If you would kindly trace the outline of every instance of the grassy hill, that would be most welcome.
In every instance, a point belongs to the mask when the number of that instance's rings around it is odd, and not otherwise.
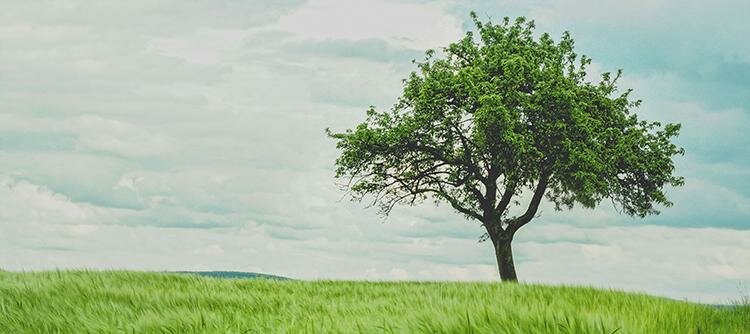
[[[115,271],[107,272],[88,272],[84,271],[20,273],[0,271],[0,333],[415,333],[722,333],[750,333],[750,306],[723,309],[644,295],[586,288],[490,283],[438,283],[406,282],[396,283],[372,282],[220,279],[180,274]]]

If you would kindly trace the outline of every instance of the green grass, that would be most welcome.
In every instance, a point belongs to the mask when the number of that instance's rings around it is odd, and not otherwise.
[[[724,309],[644,295],[586,288],[492,283],[398,282],[292,281],[216,279],[188,275],[118,271],[102,272],[76,271],[20,273],[0,271],[0,333],[607,333],[750,333],[750,305]]]

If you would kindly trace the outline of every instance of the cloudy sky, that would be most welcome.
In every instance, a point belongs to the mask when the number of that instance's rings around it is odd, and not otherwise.
[[[404,78],[426,49],[446,46],[471,28],[468,12],[475,9],[481,17],[526,16],[536,20],[538,29],[559,36],[566,29],[574,35],[578,52],[594,58],[593,71],[624,69],[623,87],[631,87],[644,102],[638,113],[646,119],[683,123],[680,143],[688,152],[676,162],[687,185],[668,192],[676,204],[659,215],[640,220],[618,215],[611,206],[560,213],[543,206],[540,218],[519,232],[514,247],[519,275],[522,281],[611,287],[703,302],[727,302],[747,292],[750,281],[750,134],[750,25],[746,19],[750,3],[744,0],[715,2],[709,7],[702,1],[436,1],[266,0],[244,1],[7,1],[0,12],[0,268],[11,270],[74,268],[161,270],[232,270],[270,273],[306,279],[498,280],[490,243],[476,243],[483,230],[447,208],[430,205],[397,208],[386,222],[362,204],[346,201],[333,179],[334,142],[324,136],[324,127],[342,130],[363,120],[367,105],[388,108],[398,95]]]

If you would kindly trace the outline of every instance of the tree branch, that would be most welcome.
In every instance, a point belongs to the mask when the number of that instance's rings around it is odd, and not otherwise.
[[[519,217],[512,219],[509,223],[507,230],[512,234],[529,222],[533,218],[537,211],[542,198],[546,190],[550,175],[550,173],[546,170],[541,173],[537,186],[536,185],[533,196],[525,213]]]
[[[502,215],[508,208],[508,206],[516,190],[516,186],[515,182],[510,182],[506,185],[505,190],[500,200],[495,209]]]
[[[472,151],[469,146],[476,147],[476,144],[466,137],[458,126],[457,124],[450,124],[458,136],[462,144],[464,151],[464,165],[474,174],[476,178],[482,182],[486,183],[489,180],[483,176],[476,163],[475,164],[471,155]]]
[[[481,222],[483,217],[478,213],[470,209],[463,207],[460,202],[448,194],[442,189],[442,185],[439,184],[440,189],[425,188],[418,191],[418,193],[424,193],[431,192],[435,194],[449,202],[454,209],[464,214]]]

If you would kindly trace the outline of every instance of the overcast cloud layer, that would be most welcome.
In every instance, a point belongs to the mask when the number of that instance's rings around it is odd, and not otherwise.
[[[398,95],[404,78],[426,49],[443,47],[469,30],[468,12],[475,9],[483,18],[525,15],[537,21],[538,30],[558,35],[569,29],[576,40],[578,53],[592,56],[594,71],[626,70],[621,86],[635,88],[635,95],[645,101],[638,114],[648,119],[684,124],[679,142],[688,152],[678,160],[678,173],[686,177],[686,186],[668,191],[676,205],[642,221],[621,216],[610,206],[560,213],[544,206],[541,217],[516,236],[515,251],[519,275],[523,281],[596,285],[715,303],[737,298],[750,283],[750,134],[750,50],[747,0],[725,1],[708,6],[700,1],[505,1],[351,1],[347,0],[190,2],[145,0],[121,2],[5,2],[0,13],[0,268],[11,270],[74,268],[165,270],[233,270],[272,273],[296,278],[474,280],[498,280],[491,245],[476,243],[482,229],[446,208],[429,205],[396,209],[386,223],[374,211],[344,200],[333,178],[334,143],[325,137],[323,128],[342,130],[362,121],[367,105],[388,108]]]

